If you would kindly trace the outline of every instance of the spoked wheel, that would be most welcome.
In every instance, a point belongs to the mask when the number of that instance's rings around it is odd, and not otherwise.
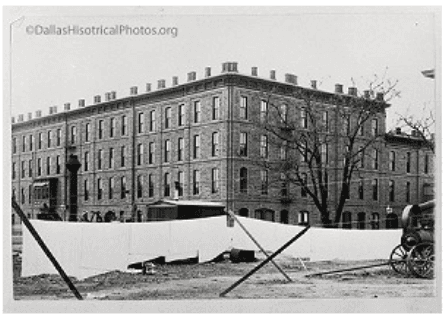
[[[422,243],[413,247],[409,253],[407,260],[408,267],[412,273],[418,277],[425,278],[433,278],[434,274],[434,262],[435,256],[434,251],[434,247],[432,243]]]
[[[406,275],[408,272],[407,264],[406,260],[408,255],[408,252],[404,249],[402,245],[400,244],[394,248],[390,255],[390,261],[389,259],[390,265],[393,270],[400,274]]]

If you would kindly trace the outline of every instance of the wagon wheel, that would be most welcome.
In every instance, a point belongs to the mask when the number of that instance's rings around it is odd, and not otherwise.
[[[394,248],[390,255],[390,259],[389,261],[391,266],[393,270],[400,274],[404,274],[404,275],[408,273],[407,263],[406,261],[408,254],[408,252],[404,249],[402,245],[400,244]]]
[[[409,253],[407,260],[407,264],[410,271],[415,275],[422,278],[433,278],[434,272],[434,248],[432,243],[422,243],[413,247]]]

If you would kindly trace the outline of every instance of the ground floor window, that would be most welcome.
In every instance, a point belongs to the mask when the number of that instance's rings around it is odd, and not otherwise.
[[[238,213],[239,216],[248,217],[249,211],[247,208],[241,208]]]
[[[309,224],[309,212],[307,211],[300,211],[298,214],[298,224],[301,225],[305,225]]]

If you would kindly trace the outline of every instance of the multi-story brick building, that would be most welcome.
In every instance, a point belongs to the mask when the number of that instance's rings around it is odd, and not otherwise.
[[[34,119],[30,113],[26,122],[21,114],[12,126],[12,193],[29,217],[35,217],[44,203],[67,220],[70,201],[69,172],[66,165],[72,155],[76,155],[81,165],[77,175],[77,212],[89,211],[114,211],[121,220],[147,221],[147,206],[161,199],[195,200],[219,202],[240,215],[292,224],[319,224],[319,215],[311,199],[293,187],[289,192],[287,201],[278,186],[265,183],[278,173],[266,173],[253,161],[268,151],[273,160],[280,157],[281,151],[267,147],[268,143],[260,140],[261,130],[253,125],[266,108],[266,93],[273,85],[278,91],[274,100],[288,104],[296,103],[293,93],[296,89],[317,91],[314,84],[309,89],[297,86],[297,77],[287,73],[284,82],[277,81],[273,70],[269,79],[259,78],[255,67],[250,76],[238,73],[237,63],[224,63],[222,73],[212,77],[210,68],[206,67],[204,79],[196,79],[196,72],[187,73],[187,83],[179,85],[177,77],[173,77],[172,87],[167,87],[164,79],[159,81],[155,92],[148,83],[145,92],[138,95],[138,87],[131,87],[129,96],[117,99],[115,92],[106,93],[105,102],[95,95],[93,105],[85,106],[85,100],[80,100],[77,109],[65,103],[63,112],[57,112],[57,107],[50,107],[49,115],[43,117],[38,110]],[[428,186],[432,186],[432,157],[418,138],[397,133],[387,135],[377,145],[376,166],[365,169],[361,183],[351,184],[350,198],[346,202],[343,226],[349,228],[382,228],[398,224],[398,217],[388,221],[385,216],[400,212],[405,204],[418,202],[428,196]],[[348,96],[343,94],[341,85],[337,85],[335,94],[321,91],[323,99],[320,105],[330,124],[337,124],[337,115],[333,97],[344,95],[356,99],[356,89],[350,88]],[[329,187],[330,202],[334,203],[339,187],[330,181],[339,179],[339,162],[337,146],[327,152],[332,168]],[[386,114],[383,107],[367,125],[373,131],[384,135]]]

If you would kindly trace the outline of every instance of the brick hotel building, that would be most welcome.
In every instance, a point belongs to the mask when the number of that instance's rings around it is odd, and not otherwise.
[[[50,107],[47,117],[37,110],[34,118],[30,112],[27,119],[22,115],[12,119],[12,194],[29,217],[35,218],[44,203],[67,221],[69,204],[75,204],[78,215],[85,211],[115,212],[121,221],[145,221],[159,219],[149,215],[148,206],[160,200],[189,200],[221,203],[240,215],[289,224],[320,224],[320,216],[311,199],[294,187],[288,189],[288,202],[278,186],[265,184],[280,173],[266,172],[253,162],[269,149],[269,160],[277,160],[282,153],[261,140],[262,131],[253,125],[266,107],[266,91],[274,85],[277,93],[274,99],[287,105],[298,103],[292,94],[296,89],[319,91],[323,98],[320,107],[332,125],[338,123],[336,108],[333,98],[337,96],[350,96],[358,99],[355,88],[349,88],[349,93],[344,95],[342,85],[337,85],[334,93],[320,91],[313,81],[311,88],[298,87],[296,75],[286,74],[284,82],[276,80],[275,71],[271,71],[269,79],[258,77],[258,69],[253,67],[250,75],[239,74],[236,62],[225,62],[220,74],[212,76],[210,67],[205,68],[205,78],[197,79],[196,72],[187,73],[187,83],[180,84],[177,77],[173,77],[171,87],[163,80],[158,81],[156,91],[147,83],[145,93],[139,93],[137,87],[131,87],[129,97],[117,98],[115,92],[106,93],[104,101],[97,95],[88,107],[84,100],[79,100],[77,109],[66,103],[62,112],[58,112],[56,107]],[[385,134],[377,150],[376,165],[367,164],[360,182],[352,183],[341,225],[346,228],[371,229],[397,227],[402,208],[409,203],[418,203],[433,197],[433,156],[419,136],[401,133],[399,129],[386,133],[386,103],[383,108],[366,125],[366,132]],[[338,179],[338,153],[330,146],[328,151],[330,204],[335,204],[339,186],[330,182]],[[76,182],[76,199],[71,199],[70,172],[66,165],[71,162],[79,163],[80,167],[73,178]]]

